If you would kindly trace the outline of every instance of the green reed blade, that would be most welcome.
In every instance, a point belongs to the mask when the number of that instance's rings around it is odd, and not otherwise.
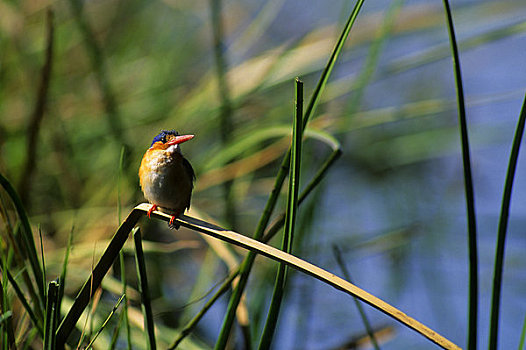
[[[43,339],[44,345],[43,349],[48,350],[56,350],[56,327],[57,325],[55,321],[57,320],[56,313],[58,312],[57,303],[57,299],[59,287],[57,281],[51,281],[48,286],[46,305],[46,314],[44,326],[44,335]]]
[[[298,206],[298,192],[300,176],[302,133],[303,95],[303,82],[296,78],[295,116],[293,123],[293,133],[291,149],[291,157],[288,196],[287,207],[285,218],[286,224],[284,230],[281,249],[286,252],[291,253]],[[259,349],[265,350],[270,348],[275,331],[285,289],[287,274],[287,265],[280,262],[277,274],[270,306],[267,318],[259,345]]]
[[[33,310],[27,301],[24,293],[10,272],[6,268],[5,272],[10,284],[12,285],[14,290],[22,305],[27,312],[35,327],[38,331],[41,336],[45,335],[44,334],[43,329],[42,322],[38,319]]]
[[[127,288],[126,273],[125,268],[124,253],[122,249],[119,253],[120,273],[122,290],[122,294],[124,297],[123,316],[123,320],[125,325],[127,342],[127,346],[128,350],[132,350],[131,329],[129,319],[128,305]],[[118,201],[118,211],[117,215],[118,219],[118,224],[122,223],[121,222],[121,213],[122,209],[121,200],[121,180],[124,170],[125,147],[122,145],[119,160],[119,167],[117,183]],[[119,326],[116,330],[116,339],[120,329]],[[114,346],[115,342],[111,345]]]
[[[374,331],[366,314],[360,302],[357,298],[353,298],[367,333],[375,350],[380,350],[378,343],[374,334]],[[337,263],[341,270],[346,280],[353,283],[346,265],[343,259],[341,251],[339,247],[335,245],[332,246]]]
[[[0,311],[4,313],[1,315],[0,330],[0,346],[3,348],[9,349],[10,347],[14,347],[15,341],[12,318],[12,311],[7,309],[11,308],[8,305],[7,292],[7,288],[6,284],[2,280],[6,281],[5,280],[6,277],[4,273],[2,273],[2,279],[0,281]],[[6,271],[5,266],[5,260],[2,256],[2,272]]]
[[[146,268],[143,250],[142,247],[142,241],[140,229],[135,229],[133,236],[135,245],[137,273],[139,284],[139,290],[141,294],[142,308],[144,319],[148,345],[148,349],[152,350],[156,350],[156,342],[155,337],[153,315],[151,307],[151,303],[147,278]]]
[[[500,308],[500,301],[502,285],[502,279],[504,260],[506,235],[510,208],[513,183],[517,165],[521,141],[523,136],[526,118],[526,95],[525,95],[512,146],[503,194],[501,210],[499,220],[495,258],[491,309],[490,323],[489,350],[496,350],[498,343],[499,316]]]
[[[14,205],[22,227],[21,233],[22,237],[23,250],[22,251],[25,257],[29,259],[31,270],[33,272],[39,293],[37,296],[39,300],[36,303],[41,310],[40,314],[44,314],[43,308],[45,297],[45,282],[39,261],[35,243],[27,214],[19,197],[12,185],[1,173],[0,176],[0,184],[11,199]]]
[[[526,315],[525,315],[522,328],[518,350],[523,350],[525,349],[526,331]]]
[[[90,349],[95,341],[103,330],[104,330],[110,320],[117,310],[121,303],[125,298],[125,297],[124,293],[119,299],[108,316],[100,327],[94,335],[87,346],[86,345],[85,349]]]
[[[69,258],[70,253],[74,235],[74,227],[72,227],[69,234],[68,241],[62,266],[62,270],[59,279],[58,302],[57,301],[58,307],[57,317],[60,318],[60,313],[62,302],[64,295],[65,285],[65,281],[66,277]],[[58,318],[57,320],[57,324],[60,324]]]
[[[477,346],[478,302],[478,261],[477,238],[475,203],[472,175],[468,134],[464,97],[459,54],[455,33],[452,16],[448,0],[443,0],[448,26],[453,63],[455,74],[458,107],[458,111],[464,175],[468,228],[469,273],[469,285],[468,338],[468,349],[476,350]]]

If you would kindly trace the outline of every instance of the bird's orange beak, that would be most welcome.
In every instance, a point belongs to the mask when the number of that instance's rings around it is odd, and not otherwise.
[[[178,135],[180,136],[176,136],[166,143],[166,145],[173,145],[182,143],[192,139],[196,135]]]

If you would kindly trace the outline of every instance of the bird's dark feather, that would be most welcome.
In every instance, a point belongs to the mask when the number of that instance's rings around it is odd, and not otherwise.
[[[173,135],[178,136],[179,134],[177,131],[173,130],[163,130],[156,136],[155,136],[150,147],[153,146],[156,142],[160,142],[165,143],[166,141],[166,136],[171,135]]]

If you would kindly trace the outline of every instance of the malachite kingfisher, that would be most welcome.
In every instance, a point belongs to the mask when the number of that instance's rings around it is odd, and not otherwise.
[[[182,214],[190,207],[191,197],[195,175],[193,168],[187,159],[182,156],[180,144],[194,138],[194,135],[180,135],[174,130],[164,130],[154,138],[150,147],[143,156],[139,171],[139,175],[141,188],[146,199],[153,205],[146,215],[150,218],[152,212],[158,208],[169,210],[172,215],[169,225],[172,228],[178,228],[178,225],[174,225],[174,220]]]

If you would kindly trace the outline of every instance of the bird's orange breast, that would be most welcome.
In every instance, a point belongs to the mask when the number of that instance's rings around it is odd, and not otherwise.
[[[177,212],[182,213],[190,206],[190,200],[193,187],[193,172],[190,174],[184,164],[185,161],[179,152],[170,152],[160,147],[153,147],[148,149],[142,159],[139,171],[140,184],[145,197],[151,203]]]

